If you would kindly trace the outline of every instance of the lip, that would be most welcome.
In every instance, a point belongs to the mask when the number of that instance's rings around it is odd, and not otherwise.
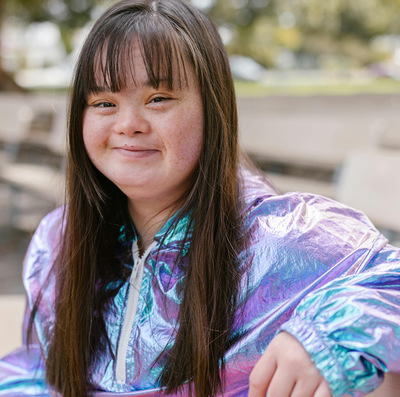
[[[140,146],[136,145],[124,145],[122,146],[118,146],[114,148],[117,151],[123,155],[133,158],[139,158],[146,157],[159,153],[159,150],[151,147]]]

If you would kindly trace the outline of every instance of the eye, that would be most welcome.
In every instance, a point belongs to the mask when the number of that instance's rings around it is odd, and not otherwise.
[[[93,106],[93,107],[98,108],[108,108],[116,106],[112,103],[108,102],[98,102],[100,103],[95,103]]]
[[[158,97],[156,97],[151,100],[150,103],[159,103],[164,102],[173,98],[164,97],[160,96]]]

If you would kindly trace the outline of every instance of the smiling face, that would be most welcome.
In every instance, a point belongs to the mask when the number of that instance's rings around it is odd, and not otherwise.
[[[134,43],[132,53],[132,64],[135,68],[131,76],[126,76],[126,84],[120,91],[112,92],[105,83],[100,80],[98,90],[89,94],[83,118],[83,137],[86,150],[90,159],[96,168],[126,194],[132,205],[141,201],[162,203],[165,208],[179,200],[189,188],[198,163],[203,143],[203,131],[204,127],[202,99],[193,68],[186,62],[185,66],[186,79],[170,88],[166,82],[161,81],[158,87],[154,87],[150,82],[139,46]]]

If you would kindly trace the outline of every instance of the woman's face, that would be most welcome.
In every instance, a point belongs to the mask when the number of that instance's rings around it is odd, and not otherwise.
[[[190,184],[199,159],[203,143],[203,131],[204,125],[202,100],[196,77],[191,66],[186,64],[188,84],[183,83],[180,88],[169,90],[166,84],[161,83],[157,89],[150,85],[139,47],[135,44],[133,53],[135,69],[134,73],[136,85],[130,78],[122,91],[113,93],[105,88],[96,93],[89,95],[83,118],[83,137],[86,150],[95,167],[122,190],[134,204],[137,200],[156,201],[169,205],[180,199],[187,190]]]

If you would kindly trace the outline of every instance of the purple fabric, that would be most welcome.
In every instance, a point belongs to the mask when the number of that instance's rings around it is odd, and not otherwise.
[[[264,178],[244,172],[244,196],[247,210],[246,217],[251,236],[250,249],[239,256],[242,264],[250,260],[252,265],[243,277],[239,300],[245,307],[243,315],[236,318],[235,342],[226,354],[225,396],[247,396],[249,373],[277,332],[284,329],[300,340],[330,385],[334,397],[352,392],[357,397],[375,389],[381,382],[383,372],[400,372],[400,257],[400,249],[387,245],[387,240],[378,232],[363,214],[324,197],[302,193],[277,194]],[[181,297],[178,286],[183,280],[183,273],[172,265],[179,252],[177,248],[186,231],[187,224],[184,218],[174,231],[160,243],[168,227],[169,221],[154,238],[159,242],[146,259],[137,310],[130,335],[126,363],[126,382],[118,385],[115,374],[116,362],[106,353],[91,371],[91,380],[100,391],[94,395],[149,396],[159,395],[157,379],[162,369],[160,364],[152,365],[162,350],[173,343]],[[43,365],[38,362],[41,347],[45,356],[48,345],[46,335],[53,329],[55,292],[54,277],[50,275],[35,321],[39,347],[32,347],[29,358],[24,347],[0,361],[0,396],[51,395],[44,381]],[[24,282],[31,308],[58,252],[62,209],[58,209],[43,219],[30,244],[24,267]],[[125,317],[129,282],[125,282],[114,299],[114,304],[106,316],[107,331],[115,353],[120,342],[122,325]],[[184,256],[182,266],[187,266]]]

